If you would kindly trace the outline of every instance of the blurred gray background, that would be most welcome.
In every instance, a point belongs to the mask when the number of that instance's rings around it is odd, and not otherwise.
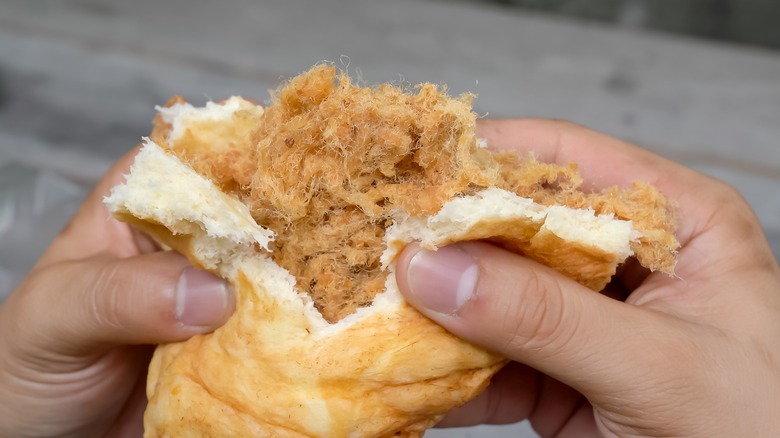
[[[607,23],[616,23],[624,26],[637,27],[705,38],[726,42],[734,42],[780,49],[780,27],[777,22],[780,12],[780,2],[773,0],[492,0],[495,4],[518,7]]]
[[[155,107],[177,93],[198,104],[239,93],[263,101],[278,83],[320,61],[332,61],[369,84],[387,81],[446,83],[453,93],[477,92],[476,111],[491,117],[549,117],[569,119],[630,141],[733,184],[744,194],[759,216],[776,255],[780,254],[780,51],[780,2],[768,0],[619,0],[369,1],[353,0],[287,1],[0,0],[0,301],[24,275],[105,169],[149,132]],[[535,436],[527,425],[430,432],[433,437]]]

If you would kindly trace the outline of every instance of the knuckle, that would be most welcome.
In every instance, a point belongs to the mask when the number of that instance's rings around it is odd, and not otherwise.
[[[715,201],[717,206],[715,215],[732,230],[747,237],[751,237],[761,233],[762,228],[752,209],[742,194],[734,187],[722,181],[716,181],[715,186],[716,196]]]
[[[118,267],[116,263],[102,263],[97,269],[93,281],[89,282],[84,292],[82,304],[88,316],[87,320],[94,324],[93,330],[98,331],[113,331],[122,327],[127,307],[122,301],[123,294],[121,288],[122,281]]]
[[[563,291],[560,284],[549,276],[532,269],[525,282],[517,287],[514,298],[509,305],[503,307],[502,319],[509,328],[503,351],[532,351],[548,350],[553,347],[567,344],[572,334],[568,329],[574,321],[566,315],[566,309],[562,295]]]
[[[555,127],[561,130],[567,131],[576,130],[580,130],[584,128],[583,126],[577,123],[567,119],[559,118],[553,118],[549,119],[550,123]]]
[[[3,329],[15,334],[8,338],[9,346],[19,348],[12,356],[21,356],[20,351],[26,350],[30,347],[36,347],[41,339],[41,334],[47,335],[51,329],[48,318],[43,317],[45,313],[40,310],[47,307],[42,307],[47,301],[48,288],[44,279],[47,275],[48,269],[41,269],[36,271],[23,280],[3,304],[2,325]],[[24,326],[35,327],[38,330],[24,330]]]

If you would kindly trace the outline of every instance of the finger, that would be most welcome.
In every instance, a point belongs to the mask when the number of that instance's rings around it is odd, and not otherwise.
[[[672,169],[676,171],[684,171],[683,175],[672,175],[676,180],[684,180],[690,172],[684,167],[623,141],[573,123],[561,120],[539,119],[513,119],[511,120],[480,120],[477,131],[479,136],[485,138],[492,149],[517,151],[523,153],[532,153],[541,161],[560,164],[578,163],[583,178],[596,188],[604,188],[616,185],[625,186],[637,181],[653,183],[658,181]]]
[[[644,267],[634,258],[630,258],[618,267],[613,283],[617,282],[617,286],[621,288],[625,293],[619,296],[611,296],[624,302],[630,293],[640,287],[647,279],[651,272],[650,270]]]
[[[671,161],[623,141],[573,123],[559,120],[533,119],[517,119],[513,120],[481,120],[478,126],[478,135],[485,138],[492,149],[517,151],[523,154],[533,152],[541,161],[562,164],[576,163],[588,189],[599,190],[615,186],[626,188],[635,182],[644,182],[655,186],[670,199],[681,212],[679,216],[681,220],[678,239],[684,244],[698,232],[701,224],[713,215],[726,201],[722,183]]]
[[[491,383],[485,391],[464,405],[452,411],[439,423],[436,427],[462,427],[483,424],[511,424],[527,419],[536,405],[540,382],[537,371],[516,362],[511,362],[491,378]]]
[[[524,153],[533,152],[543,161],[561,164],[578,163],[581,175],[595,190],[613,186],[626,186],[635,181],[646,182],[656,187],[669,198],[677,214],[677,238],[681,245],[675,275],[686,280],[697,278],[717,278],[727,269],[747,270],[758,264],[772,264],[776,263],[757,217],[742,196],[731,186],[625,142],[575,124],[558,120],[519,119],[515,120],[481,120],[477,131],[495,149],[512,150]],[[654,275],[644,279],[639,271],[632,269],[633,276],[624,276],[629,290],[633,290],[639,281],[648,284],[658,285],[672,282],[671,277]],[[722,250],[723,242],[731,242],[728,252]],[[723,299],[739,300],[738,295],[730,294]],[[712,290],[711,286],[702,285],[701,290]]]
[[[97,351],[117,345],[157,343],[183,340],[195,334],[210,332],[224,323],[234,309],[233,290],[222,280],[206,272],[194,269],[183,256],[173,252],[160,252],[125,259],[99,258],[54,264],[38,271],[22,284],[18,293],[12,295],[3,310],[10,315],[16,326],[11,331],[30,338],[18,340],[22,345],[27,344],[67,355],[75,355]],[[36,330],[20,330],[21,326],[38,328]]]
[[[541,436],[561,436],[561,432],[575,415],[580,408],[586,401],[582,394],[557,380],[543,376],[541,380],[538,398],[529,419],[535,431]]]
[[[683,345],[683,327],[674,324],[671,317],[632,306],[591,291],[546,267],[497,247],[481,242],[464,242],[430,252],[411,245],[403,251],[397,265],[396,278],[402,294],[413,306],[457,336],[537,369],[586,395],[640,387],[649,384],[669,366],[667,357],[649,352],[648,345],[664,345],[666,352],[689,354],[690,345]]]
[[[554,436],[562,438],[586,438],[590,437],[597,438],[604,436],[599,430],[595,418],[592,406],[585,399],[581,403],[566,421],[558,433],[551,435],[546,435],[542,434],[542,436]]]
[[[103,202],[103,198],[108,195],[113,187],[125,181],[125,175],[129,173],[136,156],[143,146],[137,145],[112,165],[97,184],[88,196],[85,206],[81,212],[93,221],[103,221],[106,217],[103,213],[107,211]],[[82,226],[87,227],[87,225]]]
[[[494,376],[486,390],[466,404],[451,412],[436,427],[460,427],[484,424],[510,424],[529,419],[536,432],[543,436],[556,436],[564,427],[583,403],[584,397],[573,389],[525,365],[515,362],[511,362]]]
[[[121,438],[134,438],[143,436],[143,417],[147,404],[146,390],[147,376],[146,370],[151,359],[154,349],[152,346],[133,347],[138,349],[139,362],[145,365],[142,372],[138,373],[137,380],[126,396],[120,399],[126,400],[124,405],[119,412],[110,430],[105,436]]]
[[[112,187],[122,182],[126,173],[128,173],[140,146],[135,148],[115,163],[97,184],[39,261],[38,267],[64,260],[78,260],[100,253],[109,253],[119,257],[125,257],[157,250],[157,244],[145,234],[137,231],[125,224],[113,219],[102,199],[109,194]]]

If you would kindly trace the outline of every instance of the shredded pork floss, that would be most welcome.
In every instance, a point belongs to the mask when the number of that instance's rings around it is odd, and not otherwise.
[[[234,143],[218,150],[181,146],[175,152],[199,172],[248,204],[256,221],[276,232],[271,255],[277,263],[296,276],[298,289],[308,292],[326,320],[334,322],[371,303],[374,296],[383,290],[387,273],[381,269],[379,258],[384,249],[383,238],[393,212],[401,211],[411,216],[433,216],[447,200],[495,185],[549,205],[555,203],[597,209],[617,205],[604,212],[634,220],[636,229],[671,231],[669,215],[643,215],[642,202],[667,202],[654,188],[644,185],[597,194],[587,194],[576,191],[581,182],[575,165],[563,166],[541,163],[509,153],[495,153],[479,147],[475,134],[476,116],[471,107],[471,95],[450,98],[442,87],[427,83],[409,90],[385,84],[372,88],[358,86],[331,66],[320,65],[291,80],[272,96],[272,104],[257,118],[238,111],[233,119],[250,132],[244,145]],[[669,243],[644,239],[634,248],[644,265],[656,269],[672,269],[675,255],[659,250]]]

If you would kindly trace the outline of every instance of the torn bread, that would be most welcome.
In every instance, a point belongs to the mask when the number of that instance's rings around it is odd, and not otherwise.
[[[236,313],[214,333],[158,347],[150,367],[147,391],[149,403],[145,416],[146,436],[420,436],[447,412],[477,395],[506,360],[455,338],[406,304],[398,291],[393,272],[396,255],[412,240],[432,249],[460,240],[488,240],[546,264],[596,291],[604,287],[620,264],[633,254],[648,268],[671,270],[676,246],[668,207],[659,192],[646,185],[596,194],[581,193],[575,166],[556,166],[487,151],[476,138],[469,98],[451,99],[436,86],[422,85],[415,94],[390,86],[360,88],[328,66],[318,66],[285,85],[266,109],[236,97],[198,109],[177,98],[161,109],[151,137],[145,144],[124,184],[115,187],[106,201],[115,217],[134,223],[165,244],[187,255],[196,264],[231,281],[237,297]]]

